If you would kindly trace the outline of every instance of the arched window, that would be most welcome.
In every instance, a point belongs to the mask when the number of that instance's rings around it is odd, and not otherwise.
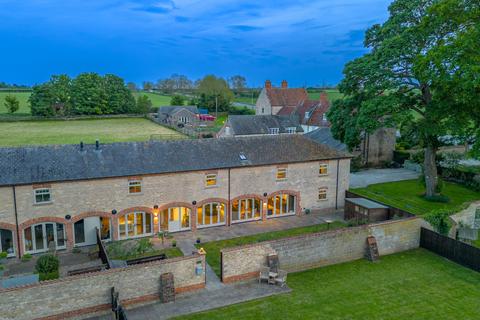
[[[267,217],[273,217],[286,215],[295,214],[296,197],[292,195],[286,194],[278,194],[268,199],[267,208]]]
[[[15,254],[14,246],[13,233],[11,230],[4,229],[0,229],[0,252],[6,252],[8,256],[14,256]]]
[[[253,198],[249,198],[247,199],[234,200],[232,203],[231,212],[232,218],[232,222],[237,222],[257,220],[261,218],[261,200]]]
[[[174,232],[178,231],[189,230],[191,226],[190,224],[191,214],[191,209],[184,207],[171,207],[162,211],[160,215],[160,230],[165,231]]]
[[[74,231],[74,242],[76,246],[80,246],[93,245],[97,243],[97,238],[96,233],[97,227],[100,232],[100,236],[102,240],[111,240],[111,223],[110,218],[106,217],[101,217],[96,216],[92,217],[88,217],[80,220],[74,223],[73,227]]]
[[[225,204],[216,202],[211,202],[213,203],[208,203],[203,205],[203,206],[198,208],[197,215],[197,219],[198,227],[204,227],[220,225],[225,225]]]
[[[119,226],[119,239],[126,239],[147,236],[153,234],[153,223],[152,214],[145,212],[133,212],[120,216],[118,220]]]
[[[47,222],[45,223],[35,224],[24,229],[24,246],[25,252],[30,253],[36,253],[45,252],[49,250],[49,248],[58,249],[66,249],[66,240],[64,224],[58,223],[53,223]]]

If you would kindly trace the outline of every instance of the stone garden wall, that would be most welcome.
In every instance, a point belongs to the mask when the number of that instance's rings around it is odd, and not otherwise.
[[[125,268],[114,269],[82,275],[68,277],[57,280],[43,282],[33,285],[17,288],[0,290],[0,319],[64,319],[69,317],[82,318],[91,313],[107,312],[111,307],[111,299],[110,292],[112,286],[120,293],[120,299],[123,306],[152,301],[159,299],[160,285],[160,275],[169,272],[173,273],[176,293],[180,293],[205,288],[205,272],[200,275],[196,275],[196,266],[199,261],[202,265],[202,270],[205,270],[205,255],[195,255],[130,266]]]
[[[255,244],[225,249],[221,251],[222,257],[222,281],[228,283],[257,277],[261,267],[266,265],[266,258],[268,254],[275,253],[279,256],[280,268],[292,272],[360,259],[365,255],[367,236],[372,235],[376,238],[380,256],[403,251],[419,247],[421,219],[417,218],[408,218],[401,220],[392,220],[380,223],[303,235]]]

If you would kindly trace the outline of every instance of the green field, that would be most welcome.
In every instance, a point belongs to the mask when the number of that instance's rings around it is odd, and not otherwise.
[[[478,200],[480,200],[480,192],[474,191],[456,183],[444,182],[444,187],[442,193],[451,200],[447,203],[432,202],[425,200],[422,196],[424,193],[424,187],[416,180],[407,180],[405,181],[384,183],[371,185],[365,188],[352,189],[353,192],[364,196],[407,211],[417,215],[423,215],[433,210],[443,208],[452,210],[452,212],[456,212],[460,210],[463,204]]]
[[[328,99],[332,102],[337,99],[342,98],[343,95],[336,89],[326,89],[321,91],[325,91],[327,94]],[[309,92],[309,98],[314,100],[318,100],[320,96],[320,92],[316,91],[317,92]]]
[[[202,247],[206,250],[207,254],[206,258],[208,263],[219,277],[221,273],[220,268],[220,251],[225,248],[238,246],[283,238],[309,233],[313,233],[327,230],[328,229],[336,229],[347,226],[341,222],[334,222],[329,225],[325,224],[321,224],[284,230],[269,232],[253,235],[223,240],[209,242],[195,245],[199,248]]]
[[[14,113],[15,115],[20,114],[30,114],[30,105],[28,101],[29,96],[30,97],[31,93],[29,92],[0,92],[0,114],[8,113],[7,112],[7,108],[6,110],[4,103],[5,103],[5,97],[8,95],[12,95],[16,96],[20,103],[20,109],[16,112]]]
[[[151,135],[166,135],[165,138],[171,138],[182,137],[179,133],[170,129],[161,126],[143,118],[116,118],[112,119],[74,120],[63,121],[59,120],[37,121],[4,122],[0,122],[0,146],[40,145],[53,144],[75,144],[83,141],[86,143],[94,143],[97,138],[103,143],[131,141],[142,141],[149,140]]]
[[[156,94],[157,93],[141,92],[135,92],[133,93],[136,99],[139,95],[144,95],[148,96],[151,101],[152,101],[153,107],[166,106],[170,105],[171,100],[171,96]]]
[[[182,317],[181,319],[237,319],[241,320],[274,319],[330,319],[371,320],[390,319],[394,320],[415,319],[434,319],[438,320],[463,319],[479,319],[480,283],[480,274],[445,259],[423,249],[418,249],[401,253],[382,257],[379,262],[371,263],[364,259],[288,275],[288,286],[292,289],[291,293],[261,299]]]

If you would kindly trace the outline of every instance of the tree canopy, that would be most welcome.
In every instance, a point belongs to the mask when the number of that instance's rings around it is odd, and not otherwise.
[[[224,112],[229,110],[231,102],[233,99],[233,92],[229,89],[227,81],[222,78],[217,77],[213,75],[208,75],[201,79],[198,83],[198,91],[199,97],[198,102],[198,106],[202,108],[207,108],[210,112],[217,111],[217,106],[219,112]]]
[[[345,98],[335,101],[328,115],[331,123],[333,136],[343,141],[351,148],[358,145],[362,132],[370,133],[381,127],[392,127],[402,122],[412,122],[418,134],[420,145],[425,148],[424,169],[427,195],[435,194],[437,179],[435,160],[439,136],[459,132],[463,127],[471,125],[471,121],[476,121],[480,112],[478,55],[480,51],[478,37],[480,16],[477,1],[469,0],[396,0],[389,7],[390,16],[384,24],[376,24],[366,31],[364,45],[371,50],[366,54],[346,64],[343,72],[345,76],[338,87]]]
[[[72,79],[66,75],[55,75],[47,82],[33,87],[33,91],[29,99],[31,106],[32,114],[37,116],[76,115],[94,115],[117,114],[136,113],[136,102],[131,92],[125,85],[124,80],[114,75],[109,74],[102,76],[95,73],[83,73]]]

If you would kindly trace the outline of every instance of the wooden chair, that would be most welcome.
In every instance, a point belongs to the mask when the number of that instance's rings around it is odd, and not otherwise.
[[[276,284],[280,284],[281,287],[284,287],[286,285],[287,279],[287,272],[279,269],[277,277],[275,278],[275,282]]]
[[[268,283],[269,277],[270,268],[268,267],[262,267],[259,274],[259,283],[263,282],[262,281],[262,280],[266,280]]]

